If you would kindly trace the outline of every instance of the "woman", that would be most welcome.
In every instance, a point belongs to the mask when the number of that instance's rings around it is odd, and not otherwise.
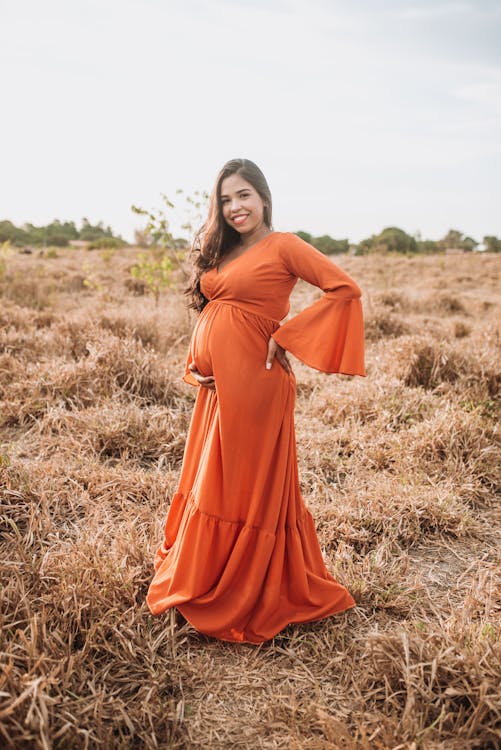
[[[263,174],[254,163],[246,159],[229,160],[219,174],[210,199],[208,218],[195,239],[195,274],[189,290],[191,306],[201,312],[192,336],[183,380],[199,388],[190,425],[179,484],[170,504],[163,541],[155,556],[155,574],[146,599],[153,615],[175,606],[196,629],[220,640],[257,643],[270,639],[290,623],[317,620],[355,606],[352,595],[328,573],[322,557],[312,516],[303,501],[299,485],[294,426],[296,381],[286,354],[287,350],[317,371],[364,375],[364,333],[360,288],[347,274],[309,244],[293,234],[272,231],[272,198]],[[289,309],[289,296],[299,277],[324,290],[323,297],[280,326]]]

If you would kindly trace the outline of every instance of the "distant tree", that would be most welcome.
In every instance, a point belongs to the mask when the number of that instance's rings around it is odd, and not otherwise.
[[[300,231],[295,232],[296,235],[305,241],[311,244],[312,244],[313,236],[309,233],[305,231],[300,230]]]
[[[337,240],[327,235],[312,238],[311,244],[323,253],[328,255],[335,254],[346,253],[349,247],[349,243],[347,239],[341,240]]]
[[[61,222],[56,218],[52,223],[43,228],[45,236],[45,243],[51,245],[64,246],[69,244],[70,240],[74,240],[78,238],[78,232],[74,223],[75,222]]]
[[[27,242],[34,245],[42,245],[47,244],[47,233],[45,227],[38,227],[30,223],[23,224],[23,228],[27,236]]]
[[[364,255],[373,252],[375,245],[376,239],[376,235],[371,235],[370,237],[362,240],[358,243],[356,255]]]
[[[21,229],[17,227],[9,220],[0,221],[0,242],[10,241],[13,245],[22,246],[27,244],[36,245],[45,245],[64,246],[69,244],[71,240],[83,239],[88,240],[99,239],[103,237],[109,237],[119,240],[122,245],[128,244],[119,236],[115,238],[109,225],[105,230],[101,222],[96,226],[92,226],[87,219],[83,219],[83,225],[80,233],[73,221],[62,222],[55,218],[51,223],[44,226],[36,226],[30,223],[25,223]]]
[[[486,248],[486,251],[491,252],[497,253],[501,252],[501,240],[496,236],[483,236],[483,242]]]
[[[61,247],[66,247],[69,243],[68,238],[64,234],[52,233],[47,236],[47,240],[46,244]]]
[[[422,239],[417,241],[417,253],[430,254],[435,253],[439,251],[438,243],[436,241],[427,239],[423,240]]]
[[[443,250],[449,249],[462,248],[462,241],[463,233],[458,230],[450,229],[444,237],[438,241],[439,248]]]
[[[472,238],[468,236],[464,237],[461,241],[461,245],[460,245],[463,250],[467,252],[471,252],[477,247],[479,243]]]
[[[337,240],[328,235],[324,235],[319,237],[315,237],[310,233],[302,230],[295,232],[296,235],[310,244],[325,254],[339,254],[348,252],[349,246],[349,242],[347,239]]]
[[[95,225],[91,224],[85,216],[82,220],[82,226],[78,234],[78,239],[91,242],[105,237],[113,238],[114,236],[110,226],[104,227],[102,220]],[[115,238],[123,242],[123,246],[127,244],[119,234]]]
[[[12,242],[14,238],[16,231],[16,227],[11,221],[7,220],[2,220],[0,223],[0,243],[8,242]]]
[[[418,247],[415,238],[398,227],[387,227],[378,235],[372,235],[359,243],[357,254],[364,254],[376,252],[381,253],[391,252],[408,253],[413,253],[418,251]]]
[[[376,238],[376,250],[386,252],[396,252],[405,253],[417,251],[417,244],[415,238],[407,233],[403,230],[397,227],[386,227]]]
[[[28,239],[27,234],[24,230],[17,227],[9,220],[0,221],[0,244],[2,243],[9,242],[14,245],[22,245],[27,243]]]

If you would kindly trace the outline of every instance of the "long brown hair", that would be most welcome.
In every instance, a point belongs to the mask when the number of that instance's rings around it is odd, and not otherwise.
[[[224,179],[233,174],[239,174],[254,187],[262,199],[264,204],[263,220],[270,230],[272,229],[272,199],[270,190],[263,173],[255,163],[247,159],[232,159],[225,164],[218,175],[209,200],[208,216],[205,222],[196,233],[191,246],[191,253],[193,261],[193,271],[189,286],[183,291],[189,298],[188,307],[201,312],[208,301],[200,289],[200,278],[203,272],[216,266],[221,258],[231,250],[240,240],[240,234],[225,222],[222,212],[221,186]]]

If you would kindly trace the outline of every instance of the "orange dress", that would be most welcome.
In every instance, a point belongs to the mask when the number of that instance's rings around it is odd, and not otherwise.
[[[323,560],[312,515],[306,507],[300,491],[294,425],[296,379],[275,360],[270,371],[265,368],[269,336],[299,359],[319,371],[364,376],[364,329],[360,289],[351,277],[320,252],[293,233],[272,232],[220,269],[213,268],[201,275],[201,290],[209,300],[198,319],[192,336],[183,380],[199,388],[187,437],[180,481],[170,504],[162,543],[154,559],[155,573],[146,598],[151,612],[157,615],[174,606],[199,631],[225,641],[259,643],[272,638],[289,623],[317,620],[353,607],[356,603],[348,591],[329,574]],[[289,296],[299,277],[325,291],[323,297],[280,326],[289,309]],[[187,368],[193,362],[202,375],[215,375],[216,392],[199,385]]]

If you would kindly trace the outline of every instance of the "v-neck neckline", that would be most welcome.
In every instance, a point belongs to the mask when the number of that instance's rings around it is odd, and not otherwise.
[[[220,269],[217,265],[214,267],[216,271],[216,275],[218,276],[224,272],[226,268],[249,253],[251,251],[267,239],[272,235],[276,234],[277,232],[272,231],[256,242],[248,248],[244,252],[232,259],[227,263]]]

